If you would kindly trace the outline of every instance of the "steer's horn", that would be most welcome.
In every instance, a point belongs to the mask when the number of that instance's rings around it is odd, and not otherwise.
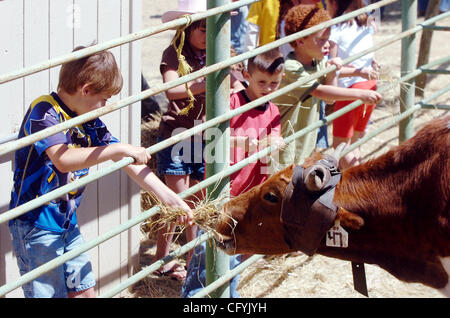
[[[339,144],[331,156],[335,158],[338,163],[340,159],[342,151],[344,150],[347,145],[347,143],[343,142]]]
[[[314,165],[314,166],[310,168],[305,178],[305,185],[308,190],[312,192],[318,191],[322,189],[323,187],[328,181],[327,179],[329,178],[327,171],[325,168],[319,165]]]

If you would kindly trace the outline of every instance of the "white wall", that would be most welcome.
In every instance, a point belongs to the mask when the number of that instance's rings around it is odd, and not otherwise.
[[[3,26],[0,35],[0,74],[23,68],[71,52],[76,46],[102,42],[134,32],[141,29],[141,0],[2,0],[0,4],[0,20]],[[79,222],[85,241],[95,238],[123,222],[140,213],[139,189],[127,176],[124,172],[117,172],[88,185],[78,215]],[[4,84],[0,84],[1,113],[0,120],[0,139],[18,131],[24,114],[32,100],[39,96],[57,90],[59,66]],[[92,264],[97,280],[96,290],[100,295],[131,274],[137,261],[139,245],[139,228],[135,228],[111,239],[90,251]],[[124,87],[120,95],[113,97],[112,102],[140,92],[141,52],[141,44],[136,42],[111,49],[116,58],[124,78]],[[134,105],[101,117],[111,132],[123,142],[140,145],[140,105]],[[0,286],[15,279],[19,276],[15,257],[12,251],[9,231],[6,224],[0,224]],[[13,172],[13,153],[0,157],[0,213],[8,211]],[[10,293],[5,297],[23,297],[21,288]],[[91,172],[109,164],[105,164],[91,168]]]

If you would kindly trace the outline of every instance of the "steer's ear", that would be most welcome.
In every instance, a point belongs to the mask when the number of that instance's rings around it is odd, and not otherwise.
[[[364,220],[359,216],[358,215],[347,210],[345,208],[339,207],[338,209],[337,216],[339,219],[341,225],[349,229],[354,230],[359,230],[364,224]]]

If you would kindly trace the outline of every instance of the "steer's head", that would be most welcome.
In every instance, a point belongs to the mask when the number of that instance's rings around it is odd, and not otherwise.
[[[238,253],[241,254],[247,253],[270,254],[286,253],[293,250],[283,241],[283,227],[280,221],[280,213],[282,201],[285,190],[291,179],[293,172],[293,165],[271,176],[267,181],[234,198],[225,204],[222,222],[216,227],[216,231],[222,235],[221,240],[221,245],[227,253],[232,254]]]
[[[284,223],[281,216],[282,206],[286,204],[286,196],[288,185],[292,187],[291,181],[294,174],[295,165],[292,165],[273,175],[263,183],[232,199],[223,207],[222,219],[216,227],[216,231],[221,235],[219,244],[228,254],[243,254],[247,253],[266,254],[285,254],[299,249],[288,240],[289,230],[285,219]],[[303,163],[304,171],[302,179],[304,186],[301,190],[313,193],[320,191],[327,183],[329,176],[322,166],[317,165],[317,161],[324,158],[321,154],[315,153]],[[295,211],[295,204],[299,206],[304,202],[290,200]],[[335,153],[338,159],[340,154]],[[300,190],[294,188],[294,192]],[[340,152],[341,148],[335,152]]]

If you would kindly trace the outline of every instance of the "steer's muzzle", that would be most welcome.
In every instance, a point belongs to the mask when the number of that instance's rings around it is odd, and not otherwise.
[[[225,204],[219,214],[220,216],[216,225],[214,229],[214,238],[217,243],[217,246],[223,249],[228,253],[234,249],[234,239],[233,232],[237,222],[232,216],[232,214],[227,207],[227,204]]]

